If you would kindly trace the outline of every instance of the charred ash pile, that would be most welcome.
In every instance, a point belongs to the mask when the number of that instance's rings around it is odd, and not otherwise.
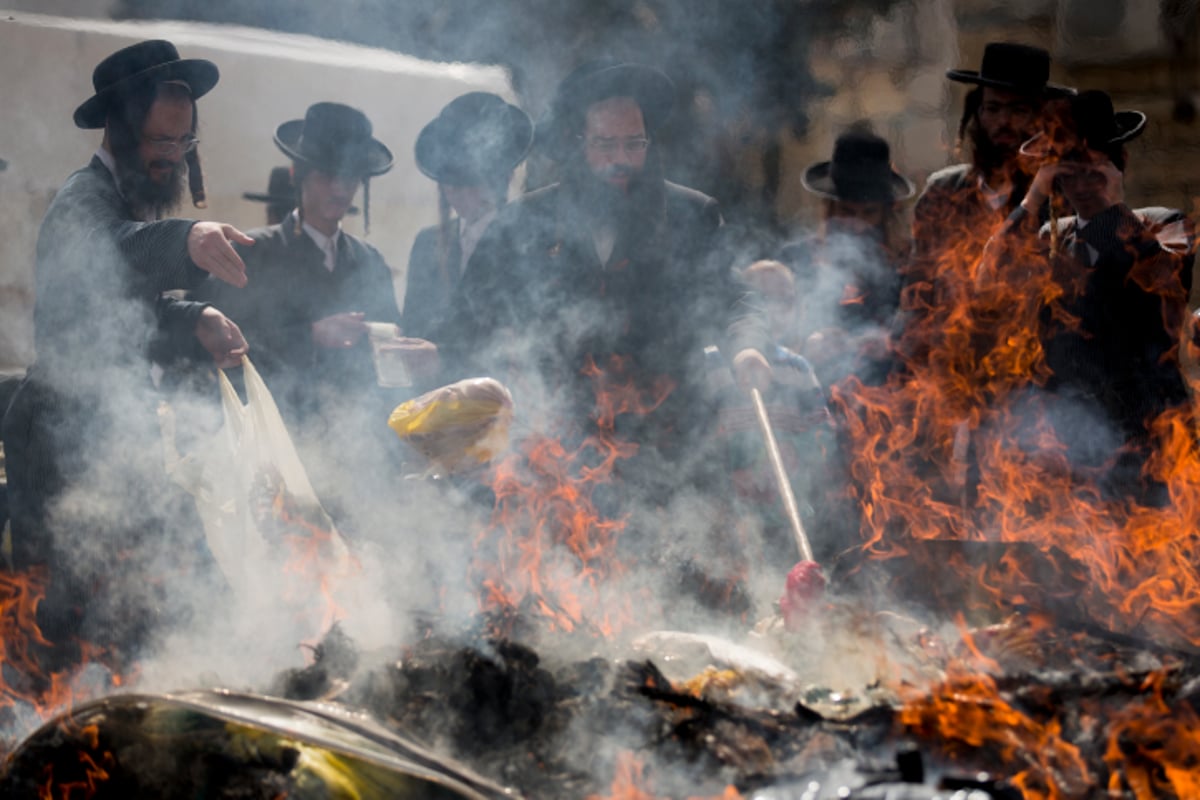
[[[1200,473],[1196,444],[1180,439],[1168,462],[1152,462],[1177,502],[1168,506],[1109,505],[1096,492],[1064,491],[1041,472],[1006,507],[1001,493],[983,494],[977,507],[899,502],[906,484],[864,481],[880,503],[865,503],[868,541],[826,564],[830,587],[797,617],[784,608],[755,625],[732,612],[733,589],[708,603],[714,635],[667,630],[646,632],[637,615],[660,619],[649,595],[604,590],[626,573],[614,546],[627,520],[604,515],[597,491],[626,452],[609,415],[594,437],[574,448],[537,434],[494,468],[492,517],[475,543],[479,561],[469,566],[479,611],[468,618],[430,612],[417,632],[385,652],[360,646],[340,625],[328,629],[307,667],[285,670],[253,694],[214,690],[152,695],[122,694],[132,682],[110,667],[102,686],[78,687],[67,673],[32,683],[39,642],[33,617],[42,585],[5,584],[0,620],[5,626],[4,699],[10,727],[73,705],[13,746],[0,773],[0,794],[13,797],[322,798],[429,797],[702,798],[891,798],[981,800],[991,798],[1192,797],[1200,783],[1200,655],[1191,562],[1180,557],[1196,539],[1191,515]],[[984,541],[976,524],[1019,519],[1025,540]],[[863,391],[857,421],[883,412]],[[886,447],[860,448],[859,470]],[[908,464],[872,461],[883,476]],[[938,535],[955,526],[973,536],[957,540]]]
[[[0,784],[8,797],[326,797],[827,798],[988,798],[1185,797],[1196,776],[1200,728],[1200,653],[1114,632],[1087,619],[1055,619],[1042,608],[1004,609],[1004,622],[961,630],[955,645],[895,612],[870,612],[833,596],[803,630],[762,625],[749,648],[718,637],[666,632],[647,634],[629,643],[542,639],[540,652],[516,641],[428,629],[426,637],[392,657],[365,653],[336,625],[316,648],[310,666],[281,672],[262,696],[217,691],[145,696],[119,694],[83,705],[32,734],[10,754]],[[846,681],[811,682],[803,665],[830,659]],[[858,673],[878,676],[857,688],[847,685]],[[846,587],[869,588],[848,575]],[[887,578],[873,575],[876,590]]]

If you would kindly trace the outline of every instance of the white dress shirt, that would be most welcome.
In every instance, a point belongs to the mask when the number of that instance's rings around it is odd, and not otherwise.
[[[324,254],[324,265],[328,271],[332,272],[336,266],[337,258],[337,249],[341,233],[340,223],[332,236],[327,236],[318,230],[306,221],[302,225],[302,229],[313,241]]]

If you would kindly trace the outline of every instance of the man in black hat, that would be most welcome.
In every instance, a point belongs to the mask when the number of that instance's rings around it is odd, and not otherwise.
[[[1139,111],[1115,111],[1106,92],[1086,91],[1071,99],[1065,132],[1031,141],[1024,152],[1041,164],[1025,196],[1006,222],[1005,231],[989,249],[976,301],[983,311],[1001,307],[1004,313],[986,320],[1002,359],[1025,329],[1036,331],[1045,362],[1038,405],[1064,447],[1072,469],[1107,469],[1106,489],[1155,503],[1163,499],[1139,473],[1153,445],[1147,425],[1166,410],[1184,407],[1189,402],[1178,353],[1191,285],[1194,237],[1190,221],[1179,211],[1159,207],[1131,209],[1124,202],[1123,176],[1127,160],[1126,143],[1142,133],[1147,118]],[[1039,216],[1054,194],[1061,194],[1074,214],[1039,227]]]
[[[923,365],[930,347],[940,342],[948,316],[961,307],[972,281],[970,276],[986,242],[1020,201],[1028,184],[1027,167],[1019,157],[1020,145],[1043,128],[1056,107],[1055,101],[1070,95],[1073,90],[1049,82],[1050,54],[1040,48],[1014,43],[988,43],[979,70],[948,70],[947,79],[976,86],[967,94],[958,130],[959,144],[969,151],[970,161],[932,173],[915,207],[913,229],[913,258],[907,269],[900,352],[917,368]]]
[[[735,299],[728,266],[710,257],[721,218],[715,199],[664,179],[662,156],[655,141],[674,103],[674,85],[661,71],[647,66],[604,59],[584,64],[563,81],[536,136],[560,167],[561,181],[521,197],[504,208],[481,240],[462,278],[450,318],[434,338],[455,374],[503,371],[525,408],[539,392],[520,390],[541,379],[545,389],[580,419],[592,408],[594,368],[615,370],[649,396],[657,392],[667,397],[633,437],[678,453],[685,450],[703,415],[694,388],[703,375],[703,347],[720,339]]]
[[[883,367],[883,338],[899,306],[900,270],[907,261],[908,240],[899,223],[898,205],[915,194],[912,182],[892,169],[889,144],[860,123],[837,138],[831,159],[810,165],[801,178],[805,189],[824,198],[821,230],[785,246],[778,257],[795,272],[805,339],[798,351],[811,361],[823,386],[830,387],[852,372],[868,379],[860,368],[873,361],[877,371]]]
[[[421,172],[438,183],[439,223],[419,231],[409,258],[402,325],[406,336],[428,338],[445,315],[463,268],[500,208],[506,203],[513,172],[524,159],[533,141],[533,124],[525,112],[492,93],[472,92],[452,100],[420,133],[415,146],[416,162]]]
[[[209,280],[197,294],[217,304],[241,325],[255,354],[254,361],[273,394],[303,456],[315,489],[342,525],[348,524],[340,512],[338,498],[361,487],[353,485],[364,473],[363,462],[391,439],[378,433],[398,399],[376,370],[373,345],[383,338],[390,349],[412,353],[411,368],[419,380],[423,363],[436,365],[436,350],[426,341],[396,338],[400,315],[395,298],[392,272],[381,253],[368,242],[343,230],[341,223],[361,187],[364,224],[369,225],[369,180],[390,171],[394,158],[389,148],[373,136],[372,123],[362,111],[337,102],[319,102],[307,108],[304,118],[283,122],[273,135],[276,146],[292,160],[292,177],[298,193],[298,206],[279,224],[249,231],[254,245],[243,250],[249,284],[241,289]]]
[[[392,272],[380,252],[363,239],[343,231],[341,223],[361,186],[364,194],[364,221],[369,220],[369,180],[391,170],[393,153],[373,135],[370,121],[360,110],[335,102],[318,102],[308,108],[304,118],[283,122],[273,137],[278,148],[292,159],[292,177],[298,193],[298,205],[281,223],[249,232],[254,246],[243,251],[249,284],[240,290],[210,280],[197,294],[218,304],[241,325],[256,354],[256,362],[290,421],[307,424],[334,412],[347,395],[377,384],[367,323],[399,324],[400,318],[393,289]]]
[[[94,95],[75,110],[74,121],[82,129],[104,129],[103,141],[88,166],[75,172],[57,193],[42,222],[37,243],[35,329],[37,358],[4,417],[4,434],[12,509],[14,561],[21,567],[49,562],[53,569],[43,629],[54,642],[80,630],[84,604],[94,628],[87,633],[112,643],[137,640],[136,628],[152,623],[147,611],[163,603],[137,575],[140,568],[160,574],[204,547],[198,541],[199,527],[183,499],[170,489],[163,467],[150,356],[163,360],[202,357],[224,367],[239,363],[247,347],[236,325],[210,305],[171,299],[165,292],[195,287],[207,275],[237,285],[245,284],[244,265],[230,243],[250,241],[232,225],[167,217],[178,205],[187,176],[199,206],[204,196],[196,152],[196,100],[217,84],[218,68],[207,60],[181,59],[172,43],[155,39],[127,47],[102,60],[93,73]],[[112,564],[118,557],[129,574],[122,586],[112,583]],[[146,594],[130,599],[123,594],[136,588]]]

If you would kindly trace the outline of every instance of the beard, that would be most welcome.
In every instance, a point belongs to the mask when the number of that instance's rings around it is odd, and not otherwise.
[[[650,159],[640,170],[618,165],[610,166],[602,175],[595,174],[581,159],[569,163],[565,169],[564,180],[579,211],[592,220],[614,224],[618,228],[635,230],[655,220],[661,215],[664,187],[661,171]],[[608,182],[607,178],[618,173],[629,178],[624,189]]]
[[[118,187],[136,218],[143,220],[154,220],[162,218],[178,209],[182,200],[187,171],[185,161],[173,162],[165,160],[156,160],[144,165],[136,151],[114,154],[117,170]],[[169,170],[165,180],[155,180],[148,170],[152,168],[161,168]]]
[[[968,132],[972,150],[972,158],[974,165],[986,174],[990,174],[998,170],[1020,167],[1019,161],[1017,157],[1022,140],[1022,136],[1016,135],[1016,144],[1011,145],[1003,144],[998,144],[992,141],[977,120],[972,120]],[[1011,133],[1018,134],[1014,129]]]

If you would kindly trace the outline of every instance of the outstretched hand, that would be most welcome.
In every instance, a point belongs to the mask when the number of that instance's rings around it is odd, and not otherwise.
[[[197,266],[217,278],[238,288],[244,288],[247,283],[245,264],[231,244],[254,245],[254,240],[230,224],[208,221],[201,221],[194,224],[189,232],[187,241],[188,255]]]

